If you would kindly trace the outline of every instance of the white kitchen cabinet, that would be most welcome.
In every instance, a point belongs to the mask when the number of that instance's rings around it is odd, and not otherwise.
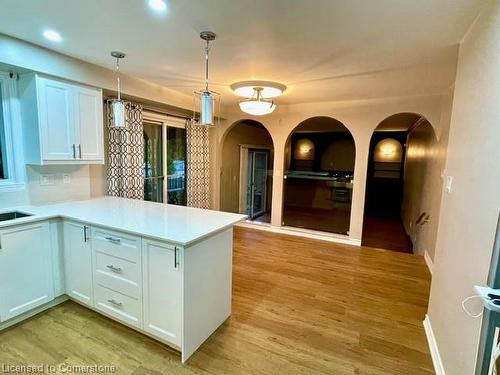
[[[51,247],[49,222],[43,221],[37,223],[7,227],[0,230],[0,321],[5,321],[53,300],[54,294]]]
[[[70,297],[90,306],[93,306],[92,261],[92,252],[90,236],[90,227],[81,223],[69,221],[65,221],[63,225],[64,239],[64,252],[65,278],[66,292]]]
[[[104,162],[103,133],[103,109],[102,90],[41,76],[37,74],[24,74],[19,78],[19,92],[21,100],[21,109],[26,163],[39,165],[52,164],[91,164]]]
[[[169,342],[181,348],[182,320],[182,285],[183,275],[182,271],[183,263],[181,257],[181,249],[175,246],[166,243],[144,239],[143,242],[143,286],[144,318],[144,330],[153,335]]]

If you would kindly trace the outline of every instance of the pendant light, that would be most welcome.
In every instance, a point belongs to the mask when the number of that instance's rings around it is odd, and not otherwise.
[[[112,127],[116,128],[121,129],[126,127],[126,113],[125,102],[121,99],[119,69],[119,63],[120,59],[125,58],[125,53],[114,51],[110,53],[112,57],[116,58],[116,65],[115,70],[117,82],[117,98],[112,100],[111,104],[113,116],[112,120]]]
[[[205,87],[202,91],[195,92],[195,113],[197,112],[198,102],[199,104],[199,119],[198,124],[206,126],[210,126],[215,124],[215,103],[220,103],[220,95],[217,93],[209,89],[209,62],[210,42],[216,39],[216,33],[209,31],[204,31],[200,33],[200,38],[206,42],[205,51]]]

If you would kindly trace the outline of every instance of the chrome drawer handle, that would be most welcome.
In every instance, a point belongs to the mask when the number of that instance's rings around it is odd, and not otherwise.
[[[105,239],[113,243],[120,243],[121,240],[119,238],[109,237],[105,237]]]
[[[115,272],[120,273],[122,272],[122,268],[113,266],[114,265],[107,265],[106,267],[112,271]]]
[[[108,299],[108,302],[116,306],[119,306],[120,307],[124,305],[122,303],[117,301],[113,299]]]

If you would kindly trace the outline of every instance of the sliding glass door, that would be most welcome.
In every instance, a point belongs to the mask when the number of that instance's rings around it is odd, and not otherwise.
[[[186,206],[186,130],[182,128],[167,126],[167,181],[168,203]]]
[[[158,202],[180,205],[186,205],[186,129],[178,126],[169,126],[165,122],[148,121],[144,121],[144,200]]]
[[[143,123],[144,141],[144,200],[158,202],[163,202],[164,183],[163,164],[163,127],[153,123]]]
[[[252,150],[248,150],[248,157],[247,182],[247,214],[252,219],[266,211],[267,191],[268,151]]]

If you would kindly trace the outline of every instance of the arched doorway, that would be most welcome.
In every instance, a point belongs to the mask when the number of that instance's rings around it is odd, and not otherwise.
[[[333,118],[320,116],[310,118],[300,123],[289,136],[285,148],[285,168],[283,196],[283,225],[293,227],[347,235],[349,230],[355,160],[355,144],[351,133],[344,124]]]
[[[413,113],[398,113],[384,119],[377,127],[371,137],[366,187],[364,223],[363,228],[362,245],[396,251],[412,253],[419,237],[427,227],[423,227],[427,222],[432,209],[429,205],[426,189],[426,184],[435,179],[436,170],[432,166],[434,154],[436,150],[437,141],[433,127],[422,115]]]
[[[266,223],[270,223],[271,216],[273,155],[274,151],[272,138],[267,129],[259,122],[252,120],[241,120],[233,125],[223,139],[222,148],[221,178],[220,191],[220,207],[222,211],[247,214],[251,221]]]

